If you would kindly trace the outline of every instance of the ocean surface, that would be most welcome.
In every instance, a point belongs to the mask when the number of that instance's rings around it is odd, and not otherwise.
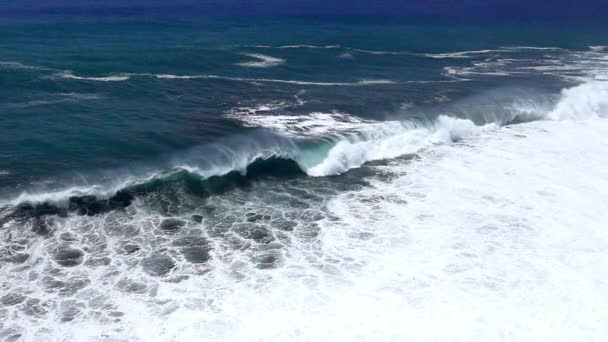
[[[10,341],[293,341],[559,340],[602,341],[608,337],[608,118],[608,27],[591,26],[527,25],[410,25],[304,20],[94,20],[7,20],[0,23],[0,339]]]

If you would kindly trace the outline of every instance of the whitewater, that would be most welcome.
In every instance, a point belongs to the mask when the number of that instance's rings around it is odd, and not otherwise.
[[[21,222],[18,217],[3,222],[4,257],[27,260],[2,264],[4,294],[0,298],[3,337],[18,336],[26,341],[51,340],[166,341],[253,340],[464,340],[600,340],[608,331],[600,318],[608,316],[608,285],[601,275],[608,265],[608,233],[602,224],[608,220],[608,179],[606,151],[608,147],[608,84],[592,80],[563,90],[557,103],[539,118],[538,108],[521,110],[530,120],[519,124],[490,123],[480,126],[467,119],[440,116],[430,124],[344,119],[342,114],[312,116],[316,133],[322,120],[342,122],[335,139],[319,162],[306,168],[297,147],[272,156],[293,158],[307,175],[273,185],[259,185],[261,190],[229,197],[211,193],[217,208],[173,211],[170,219],[146,205],[155,195],[138,196],[125,211],[112,211],[98,215],[41,217],[30,220],[33,228],[15,229]],[[336,175],[358,168],[367,181],[367,186],[347,186],[341,191],[329,191],[323,177],[310,184],[310,176]],[[219,173],[223,175],[269,156],[258,153]],[[55,232],[46,239],[32,239],[31,230],[41,225]],[[187,208],[189,195],[178,191],[179,201]],[[280,132],[294,125],[270,125]],[[12,202],[14,206],[33,199],[22,197]],[[54,262],[70,267],[56,270]],[[298,130],[312,126],[305,123]],[[57,195],[64,200],[69,194]]]

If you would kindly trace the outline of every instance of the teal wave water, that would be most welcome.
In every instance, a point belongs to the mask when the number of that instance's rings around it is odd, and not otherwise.
[[[591,274],[606,265],[604,221],[606,122],[608,111],[608,43],[600,27],[421,26],[361,24],[292,19],[257,23],[226,21],[187,22],[130,20],[7,22],[0,25],[0,243],[1,281],[0,336],[21,340],[219,340],[430,339],[511,336],[518,338],[572,336],[598,338],[608,331],[586,315],[606,313],[606,284]],[[425,331],[429,317],[452,318],[455,311],[466,311],[454,326],[444,326],[445,333]],[[571,293],[579,285],[590,294],[578,297]],[[571,259],[558,257],[559,248],[572,253]],[[567,316],[575,302],[579,318]],[[542,322],[537,308],[550,311]],[[597,266],[581,266],[598,257]],[[572,236],[580,223],[585,231]],[[521,304],[532,297],[536,304]]]

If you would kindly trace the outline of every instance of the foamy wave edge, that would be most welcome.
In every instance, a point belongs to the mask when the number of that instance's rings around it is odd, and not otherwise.
[[[438,144],[452,143],[473,137],[488,131],[499,129],[502,123],[490,123],[479,126],[470,120],[441,115],[429,123],[393,121],[372,123],[347,134],[326,138],[332,141],[331,147],[319,158],[310,158],[314,151],[300,149],[293,146],[277,146],[277,150],[251,151],[232,151],[234,158],[229,165],[219,166],[209,169],[202,169],[196,165],[190,165],[186,162],[178,165],[171,171],[161,171],[142,177],[134,177],[107,185],[75,186],[58,191],[41,193],[31,192],[24,192],[12,200],[0,204],[0,207],[13,206],[26,202],[31,203],[51,202],[56,203],[66,202],[71,196],[96,196],[100,198],[107,198],[119,191],[160,179],[185,171],[204,180],[213,177],[221,177],[237,171],[245,176],[250,165],[278,158],[295,162],[306,175],[316,177],[339,175],[372,161],[395,158],[405,155],[415,153]],[[541,117],[531,117],[530,120],[582,120],[608,117],[608,82],[595,80],[562,90],[559,100],[552,110]]]

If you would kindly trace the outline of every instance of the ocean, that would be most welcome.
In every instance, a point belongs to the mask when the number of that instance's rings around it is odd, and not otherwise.
[[[296,18],[281,20],[168,20],[120,19],[50,20],[6,20],[0,24],[0,338],[9,341],[216,341],[603,340],[608,336],[608,282],[603,274],[608,264],[608,28],[589,25],[423,25]]]

